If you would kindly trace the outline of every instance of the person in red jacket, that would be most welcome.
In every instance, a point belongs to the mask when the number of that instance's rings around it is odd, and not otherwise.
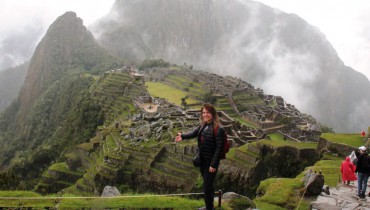
[[[350,181],[354,181],[357,180],[356,173],[355,175],[356,166],[350,161],[350,157],[347,156],[343,162],[342,162],[340,170],[341,170],[342,178],[343,183],[349,185],[350,183]]]

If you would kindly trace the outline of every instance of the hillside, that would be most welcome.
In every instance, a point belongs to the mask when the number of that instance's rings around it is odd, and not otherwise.
[[[203,72],[192,70],[185,66],[174,66],[166,68],[150,68],[137,72],[128,67],[107,71],[91,86],[90,92],[96,104],[101,107],[101,117],[103,124],[97,128],[96,133],[88,142],[77,145],[62,157],[58,163],[53,164],[43,174],[41,180],[36,187],[36,191],[42,193],[54,193],[63,189],[71,194],[100,194],[106,185],[113,185],[123,192],[185,193],[197,190],[197,179],[186,178],[197,176],[197,170],[190,164],[196,145],[194,140],[174,145],[173,140],[177,131],[193,129],[198,123],[199,115],[197,110],[209,92],[218,93],[209,95],[220,111],[219,115],[224,126],[235,149],[220,171],[221,176],[218,185],[229,190],[253,196],[253,190],[259,182],[272,174],[288,177],[294,176],[308,164],[313,163],[319,157],[314,146],[318,143],[306,144],[304,149],[310,157],[303,155],[293,160],[297,167],[286,171],[280,169],[262,172],[266,162],[260,159],[262,144],[255,142],[278,129],[284,133],[285,137],[297,141],[317,141],[320,133],[307,127],[308,124],[316,125],[314,119],[301,113],[291,105],[286,105],[281,97],[267,96],[260,90],[237,78],[220,76]],[[187,93],[185,99],[169,97],[165,98],[150,96],[160,94],[155,87],[167,85],[166,91],[170,97],[176,91]],[[263,155],[283,155],[271,148]],[[300,148],[283,150],[287,153],[299,153]],[[281,121],[284,117],[291,119],[292,126]],[[231,183],[238,183],[242,180],[251,180],[243,185],[237,186]],[[244,100],[243,106],[233,102],[235,100]]]
[[[100,107],[90,103],[91,98],[87,93],[89,87],[94,80],[93,74],[97,74],[118,65],[118,60],[107,53],[101,47],[97,45],[93,37],[82,24],[82,20],[77,17],[74,12],[67,12],[55,21],[39,44],[30,62],[24,84],[15,102],[2,113],[0,119],[0,141],[3,146],[0,150],[0,169],[13,169],[23,178],[30,181],[24,184],[30,186],[34,178],[40,176],[40,172],[52,162],[55,162],[63,151],[77,143],[85,141],[94,132],[98,123],[96,119],[100,111]],[[84,75],[86,71],[90,75]],[[84,132],[75,132],[81,130]]]
[[[26,63],[25,63],[14,68],[10,68],[3,71],[0,71],[0,112],[1,112],[7,108],[13,101],[18,95],[21,87],[24,82],[29,64],[27,61]]]
[[[172,63],[181,64],[186,63],[196,68],[226,76],[231,75],[242,79],[262,89],[268,94],[281,96],[302,111],[311,115],[337,132],[359,132],[370,124],[369,118],[370,114],[370,82],[365,76],[344,65],[331,45],[319,30],[294,14],[288,14],[253,1],[222,0],[218,1],[209,0],[169,1],[154,0],[149,2],[145,1],[117,0],[109,14],[104,18],[98,21],[91,29],[97,35],[99,43],[115,55],[140,62],[148,58],[161,58]]]
[[[222,189],[254,197],[256,189],[261,181],[271,177],[296,177],[308,166],[312,165],[322,157],[323,150],[317,150],[321,132],[320,124],[313,117],[301,112],[293,105],[286,102],[283,97],[268,94],[239,77],[227,76],[196,70],[190,65],[180,65],[172,64],[162,59],[148,59],[136,66],[113,56],[100,47],[75,13],[67,12],[54,22],[38,46],[30,63],[24,85],[19,96],[13,104],[0,115],[0,147],[1,190],[33,190],[41,194],[64,193],[87,196],[96,196],[101,194],[105,186],[112,185],[116,187],[123,193],[184,193],[201,191],[199,172],[190,164],[196,148],[195,139],[175,144],[173,140],[177,132],[190,130],[199,124],[199,107],[206,102],[211,102],[218,108],[218,114],[232,144],[232,148],[219,170],[216,187]]]

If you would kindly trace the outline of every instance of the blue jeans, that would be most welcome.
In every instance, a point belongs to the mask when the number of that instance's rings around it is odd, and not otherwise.
[[[358,193],[359,197],[361,195],[365,195],[367,186],[368,178],[369,178],[369,174],[366,174],[358,172]]]

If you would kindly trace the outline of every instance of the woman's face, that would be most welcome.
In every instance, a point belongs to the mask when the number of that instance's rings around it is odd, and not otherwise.
[[[210,123],[212,121],[213,117],[211,113],[210,112],[209,113],[207,109],[203,108],[202,113],[202,117],[205,122]]]

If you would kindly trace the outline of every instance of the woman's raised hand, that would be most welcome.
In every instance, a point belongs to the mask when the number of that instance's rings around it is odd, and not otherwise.
[[[178,133],[176,137],[175,136],[175,141],[178,142],[182,141],[181,134],[182,133]]]

